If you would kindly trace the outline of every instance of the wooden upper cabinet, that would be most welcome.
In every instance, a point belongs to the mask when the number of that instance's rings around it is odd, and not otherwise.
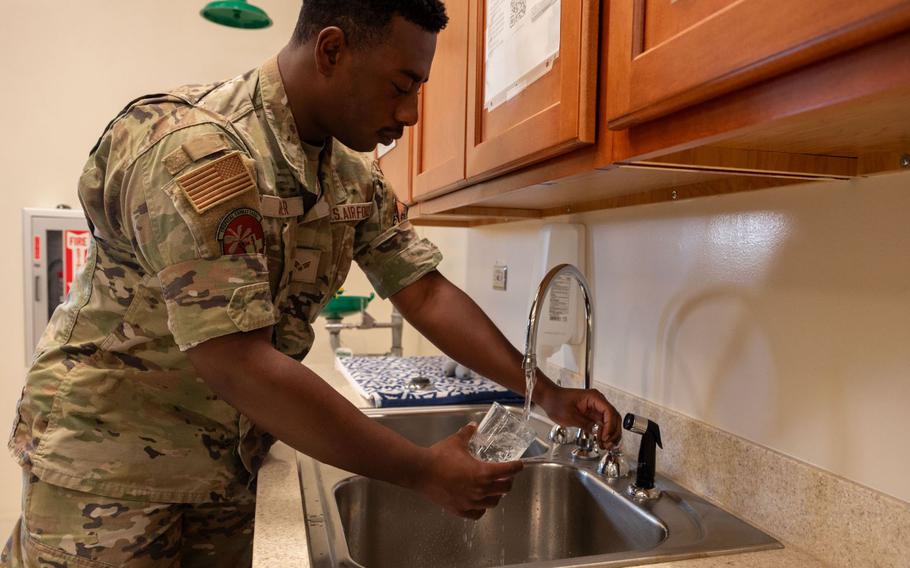
[[[408,204],[413,203],[411,169],[411,145],[413,133],[413,128],[405,128],[403,136],[396,141],[395,147],[385,153],[377,160],[387,182],[391,187],[399,200]]]
[[[465,156],[464,151],[465,137],[468,41],[468,2],[464,0],[446,4],[450,22],[438,36],[436,52],[431,70],[430,80],[421,89],[419,119],[413,130],[413,197],[417,199],[444,191],[463,181],[465,177]]]
[[[468,75],[467,84],[467,138],[465,148],[467,178],[474,181],[494,176],[527,164],[533,163],[595,141],[596,94],[598,63],[599,0],[529,0],[525,3],[508,0],[470,0]],[[495,1],[506,2],[513,12],[523,6],[529,11],[542,9],[552,2],[560,2],[559,53],[544,74],[504,102],[491,108],[485,108],[485,62],[487,4]]]
[[[785,72],[900,31],[910,26],[910,0],[614,0],[609,3],[608,78],[607,116],[610,129],[621,129],[653,119]]]

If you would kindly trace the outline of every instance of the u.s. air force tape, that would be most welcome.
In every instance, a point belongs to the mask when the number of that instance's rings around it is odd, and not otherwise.
[[[369,218],[373,212],[373,202],[365,202],[363,203],[353,203],[333,206],[331,210],[331,223],[361,221]]]

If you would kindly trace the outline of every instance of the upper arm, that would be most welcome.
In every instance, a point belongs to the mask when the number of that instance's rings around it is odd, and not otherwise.
[[[270,326],[275,323],[275,312],[270,291],[258,193],[251,161],[227,135],[214,142],[221,132],[216,125],[204,124],[189,127],[168,135],[140,157],[133,166],[124,200],[124,207],[129,218],[126,230],[141,265],[159,280],[168,315],[168,326],[179,349],[184,350],[213,338]]]
[[[371,283],[381,297],[386,298],[396,294],[436,268],[442,258],[440,251],[429,240],[419,237],[406,217],[406,211],[386,182],[377,164],[373,163],[370,182],[373,187],[373,209],[371,217],[358,224],[355,236],[354,258],[366,274]]]

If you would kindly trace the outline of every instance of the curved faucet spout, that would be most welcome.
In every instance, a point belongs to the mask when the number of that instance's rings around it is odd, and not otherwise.
[[[564,275],[570,275],[578,282],[583,292],[586,326],[586,344],[584,386],[587,389],[592,387],[592,371],[593,359],[592,355],[594,330],[593,317],[593,306],[589,284],[578,268],[570,264],[560,264],[551,269],[544,277],[540,284],[535,298],[531,306],[526,337],[526,345],[523,363],[524,371],[536,370],[536,348],[540,314],[546,297],[557,278]]]
[[[592,355],[594,336],[593,311],[592,297],[587,280],[578,268],[570,264],[561,264],[556,266],[547,273],[541,282],[534,300],[531,306],[527,328],[525,352],[522,365],[526,375],[535,374],[537,369],[536,350],[540,316],[545,299],[556,280],[564,275],[573,277],[579,284],[583,292],[586,328],[585,366],[584,377],[584,389],[590,389],[593,383],[592,374],[593,359]],[[576,443],[579,445],[575,455],[587,459],[593,459],[599,456],[599,445],[595,431],[593,436],[589,433],[581,432]],[[527,392],[526,397],[530,398],[531,393]]]

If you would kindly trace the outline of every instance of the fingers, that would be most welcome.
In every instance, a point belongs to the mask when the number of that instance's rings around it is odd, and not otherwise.
[[[478,509],[483,508],[481,509],[495,508],[498,504],[503,495],[491,495],[480,500],[475,503]]]
[[[601,416],[598,422],[598,437],[602,447],[614,447],[620,440],[622,435],[621,422],[619,416],[613,408],[609,405],[609,410],[605,411]]]
[[[464,503],[464,512],[460,514],[469,518],[479,518],[486,509],[496,507],[500,501],[512,489],[514,475],[521,471],[523,464],[519,461],[499,463],[484,463],[485,470],[477,480],[479,484],[475,486],[473,494],[468,502]],[[475,514],[479,511],[480,515]]]
[[[523,463],[517,459],[516,461],[496,463],[485,463],[485,471],[481,480],[488,484],[500,479],[511,478],[523,469]]]
[[[613,406],[608,404],[611,411],[605,415],[607,426],[604,428],[602,433],[604,442],[610,447],[615,446],[620,442],[622,435],[622,429],[621,418],[620,416]]]
[[[461,510],[457,514],[471,518],[479,518],[487,509],[496,507],[506,492],[488,488],[483,490],[479,490],[476,497],[471,499],[463,504]]]
[[[608,418],[610,406],[606,401],[602,394],[594,390],[586,391],[587,397],[582,410],[583,420],[585,423],[583,427],[585,431],[596,435],[601,446],[610,433],[610,426]]]
[[[454,435],[463,441],[466,446],[470,439],[476,431],[478,426],[476,422],[471,422],[459,429],[459,431]]]
[[[592,389],[585,392],[588,396],[583,407],[584,418],[587,422],[585,427],[590,433],[595,425],[599,426],[599,436],[601,445],[605,447],[614,447],[620,440],[622,435],[621,418],[616,410],[603,394],[598,391]]]
[[[614,447],[620,440],[622,435],[621,418],[615,408],[604,398],[603,402],[604,408],[602,416],[603,424],[601,431],[601,440],[605,447]]]
[[[508,478],[506,479],[499,479],[495,480],[488,485],[487,484],[486,491],[490,494],[499,494],[504,495],[512,490],[513,478]]]

